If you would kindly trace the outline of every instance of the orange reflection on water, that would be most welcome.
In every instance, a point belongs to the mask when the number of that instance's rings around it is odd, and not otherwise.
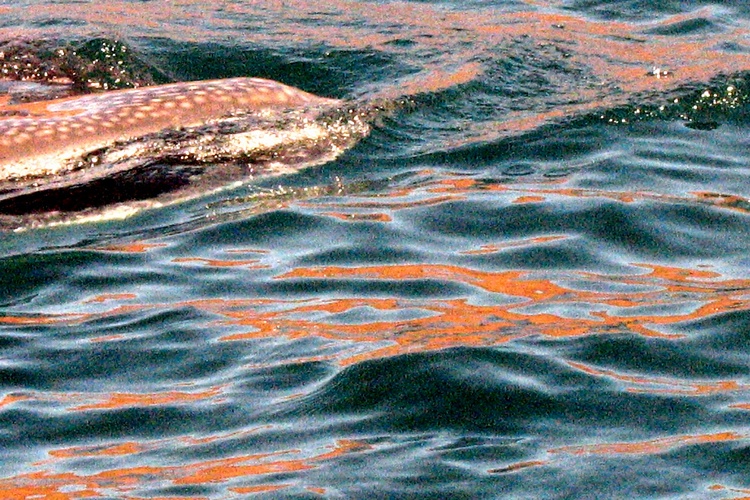
[[[220,340],[232,341],[282,337],[291,338],[317,337],[330,340],[341,347],[337,352],[309,352],[306,360],[328,360],[347,365],[365,359],[434,350],[452,346],[479,346],[496,345],[521,336],[538,335],[553,337],[631,333],[668,339],[681,337],[667,332],[670,326],[740,309],[750,309],[750,279],[724,279],[715,271],[643,264],[637,264],[644,272],[618,276],[575,271],[553,276],[525,271],[481,271],[462,266],[430,264],[297,268],[275,277],[276,281],[320,280],[383,281],[404,284],[415,280],[466,286],[468,297],[477,293],[488,298],[497,295],[497,304],[476,304],[467,297],[439,299],[411,297],[391,298],[365,297],[337,297],[306,299],[216,299],[144,304],[131,303],[73,316],[14,316],[4,322],[18,326],[78,323],[129,314],[147,309],[195,308],[208,314]],[[743,387],[731,380],[703,382],[695,381],[643,380],[637,387],[653,390],[687,391],[691,394],[738,390]],[[159,396],[143,396],[143,405],[174,399],[199,397],[176,393]],[[114,405],[125,404],[130,395],[105,400]],[[348,316],[356,317],[369,308],[368,319],[353,322]],[[93,340],[115,340],[129,337],[124,333]],[[622,378],[628,375],[599,372],[599,376]],[[87,306],[106,305],[110,300],[95,300]],[[503,251],[501,247],[484,247],[480,252]],[[208,398],[217,396],[218,387],[202,395]],[[521,240],[509,242],[511,246],[533,242]],[[86,401],[85,405],[100,405],[108,403]],[[237,334],[238,325],[249,330]],[[598,283],[592,290],[586,283]],[[141,396],[132,396],[135,405]],[[232,332],[221,333],[225,327]]]
[[[340,220],[347,221],[358,221],[392,222],[392,217],[386,213],[372,213],[366,214],[354,213],[332,212],[325,212],[322,214],[330,217],[334,217]]]
[[[25,326],[43,325],[64,324],[73,324],[87,319],[88,315],[82,314],[39,315],[34,314],[26,316],[22,315],[6,315],[0,316],[0,325],[4,324],[8,325]]]
[[[245,340],[283,336],[290,338],[318,337],[345,342],[355,342],[359,346],[357,354],[343,352],[338,355],[339,364],[349,364],[366,359],[439,349],[452,346],[476,346],[495,345],[521,336],[540,335],[555,337],[629,332],[652,337],[677,338],[681,336],[661,332],[658,327],[704,318],[719,313],[750,307],[750,280],[723,280],[714,272],[662,266],[639,265],[650,272],[618,277],[579,272],[567,277],[595,282],[632,285],[636,291],[601,292],[577,289],[522,271],[485,272],[457,266],[420,264],[379,266],[298,268],[276,277],[277,280],[317,279],[324,280],[384,280],[398,282],[417,280],[435,280],[468,285],[512,299],[508,304],[476,305],[463,298],[437,300],[369,298],[336,298],[282,302],[273,307],[273,301],[257,301],[243,304],[213,301],[209,304],[193,303],[196,307],[210,307],[211,312],[228,316],[230,324],[252,326],[252,331],[223,336],[223,340]],[[741,389],[735,381],[682,382],[682,387],[694,394]],[[375,319],[363,322],[331,321],[329,317],[357,311],[367,307],[375,311]],[[397,320],[377,319],[377,316],[406,309],[422,311],[422,317]],[[590,314],[569,316],[560,313],[568,305],[587,306]],[[657,314],[652,311],[655,304],[662,304],[665,308]]]
[[[194,308],[209,314],[211,326],[221,340],[232,341],[282,337],[293,338],[317,337],[333,341],[340,349],[323,353],[310,351],[305,359],[333,361],[346,365],[365,359],[428,351],[454,346],[488,346],[529,335],[556,337],[629,333],[668,339],[680,338],[679,334],[668,333],[670,326],[750,307],[750,279],[725,279],[716,271],[634,263],[642,272],[618,276],[575,271],[552,275],[527,271],[483,271],[455,265],[419,264],[336,267],[300,267],[276,276],[274,280],[292,282],[303,280],[387,281],[401,287],[413,281],[453,284],[468,288],[464,297],[439,299],[411,297],[389,298],[367,297],[336,297],[305,299],[201,299],[167,303],[137,303],[128,293],[120,296],[132,303],[95,311],[94,306],[109,304],[114,297],[97,297],[86,302],[90,311],[85,314],[52,316],[22,315],[0,318],[0,322],[16,326],[75,324],[152,309]],[[685,391],[694,394],[742,390],[744,385],[732,380],[712,381],[626,380],[627,374],[597,372],[599,376],[611,377],[633,384],[639,390]],[[134,404],[165,404],[171,400],[217,397],[217,387],[198,396],[187,393],[168,393],[160,396],[122,395],[92,403],[86,401],[83,406]],[[555,241],[561,237],[544,237],[537,241],[518,240],[509,242],[509,246]],[[481,248],[478,253],[504,250],[503,244]],[[117,340],[131,336],[119,333],[94,340]],[[357,317],[368,309],[373,312],[361,320],[346,319]],[[484,297],[481,305],[468,298],[477,294]],[[238,326],[248,330],[237,333]]]
[[[175,480],[176,484],[201,484],[226,481],[233,478],[271,473],[288,472],[311,469],[315,467],[314,463],[335,458],[339,456],[368,449],[370,445],[365,445],[353,440],[341,440],[329,451],[316,456],[313,460],[302,458],[248,464],[248,462],[260,462],[270,457],[302,453],[298,450],[292,450],[272,454],[236,457],[228,459],[212,460],[184,468],[187,474]]]
[[[487,291],[540,300],[563,294],[565,290],[550,281],[526,278],[530,273],[522,271],[488,272],[483,272],[457,266],[421,264],[403,265],[344,267],[299,268],[277,277],[277,279],[318,278],[396,280],[435,279],[463,283],[477,286]]]
[[[192,403],[204,400],[216,400],[217,396],[221,395],[224,390],[224,386],[218,386],[202,391],[195,392],[171,391],[138,394],[134,393],[110,393],[102,396],[103,400],[97,403],[86,404],[73,407],[70,411],[108,410],[129,407],[141,407]],[[91,394],[73,396],[73,399],[92,398]]]
[[[163,391],[148,393],[123,393],[119,392],[107,393],[94,393],[40,392],[36,391],[20,394],[9,394],[0,399],[0,407],[26,401],[47,402],[58,402],[68,406],[69,411],[83,412],[95,410],[110,410],[123,408],[189,404],[201,401],[219,402],[227,386],[221,385],[198,391]]]
[[[178,263],[197,263],[212,267],[245,267],[251,269],[257,269],[268,268],[268,265],[259,265],[259,259],[235,260],[213,259],[194,257],[173,258],[173,262]]]
[[[572,367],[593,376],[604,377],[631,385],[626,391],[631,392],[700,396],[721,393],[743,391],[750,389],[750,385],[744,384],[731,380],[692,381],[688,380],[664,377],[656,377],[640,375],[636,376],[619,373],[613,370],[597,368],[583,363],[569,361],[568,364]]]
[[[489,470],[486,472],[493,474],[500,474],[511,473],[519,471],[524,469],[537,467],[544,466],[550,464],[550,461],[544,460],[534,460],[530,461],[526,461],[518,462],[502,467]]]
[[[541,236],[539,237],[535,237],[507,242],[500,244],[489,244],[483,245],[478,249],[467,250],[459,253],[466,255],[477,255],[495,253],[505,249],[541,244],[561,240],[567,238],[564,236]]]
[[[566,446],[549,449],[550,459],[524,461],[493,469],[488,470],[488,473],[500,474],[517,472],[526,468],[532,468],[549,466],[556,467],[565,466],[554,457],[562,455],[582,456],[589,455],[656,455],[668,452],[676,448],[699,445],[748,440],[750,435],[733,432],[717,432],[713,433],[671,436],[644,441],[603,443]],[[712,489],[724,489],[725,487],[716,484]]]
[[[381,311],[397,311],[410,304],[390,299],[339,299],[317,304],[300,306],[275,317],[249,315],[238,323],[255,326],[255,332],[225,336],[224,340],[239,340],[282,335],[292,338],[314,336],[348,343],[353,342],[358,345],[354,353],[347,350],[338,354],[336,360],[344,366],[367,359],[386,357],[411,352],[431,351],[460,345],[494,345],[518,337],[518,332],[511,329],[516,325],[494,316],[495,309],[469,305],[463,300],[448,301],[426,305],[421,305],[420,309],[432,313],[429,317],[404,321],[377,321],[359,324],[331,323],[298,319],[298,317],[324,312],[332,314],[343,313],[364,307],[368,307]]]
[[[564,455],[580,456],[593,455],[658,455],[682,447],[718,443],[749,440],[750,435],[733,432],[718,432],[714,433],[672,436],[643,441],[604,443],[564,446],[547,450],[550,458],[543,460],[531,460],[519,462],[488,470],[487,472],[493,474],[504,474],[517,472],[529,468],[548,467],[566,467],[557,457]],[[725,487],[720,485],[715,485],[709,488],[714,490],[727,489],[734,491],[745,491]]]
[[[692,192],[692,196],[656,193],[644,191],[616,191],[595,189],[573,188],[565,187],[566,179],[560,179],[529,185],[501,182],[487,183],[475,179],[457,178],[447,178],[438,182],[428,190],[432,193],[448,194],[447,200],[457,200],[466,199],[467,193],[474,192],[489,191],[501,193],[508,196],[512,196],[511,203],[542,203],[553,198],[598,199],[606,199],[624,203],[649,202],[667,203],[691,205],[697,204],[744,213],[750,213],[750,201],[741,197],[734,195],[705,192]]]
[[[570,104],[561,107],[566,114],[578,113],[593,106],[610,107],[622,104],[636,93],[677,87],[691,81],[705,82],[718,75],[750,70],[750,56],[747,51],[723,47],[746,47],[747,29],[724,21],[718,12],[710,8],[663,16],[647,23],[588,19],[571,11],[560,11],[555,2],[539,2],[537,7],[527,4],[527,12],[508,12],[489,8],[454,11],[424,3],[402,2],[375,3],[366,1],[334,0],[324,4],[310,0],[220,3],[207,4],[198,0],[164,3],[152,2],[133,4],[125,0],[111,0],[99,9],[90,9],[86,4],[52,3],[8,7],[7,17],[45,26],[52,20],[70,30],[72,38],[90,36],[92,31],[114,32],[126,37],[149,37],[200,43],[219,39],[246,40],[254,47],[325,47],[341,51],[374,51],[409,65],[421,59],[425,66],[398,81],[380,82],[373,94],[393,98],[416,93],[433,92],[474,81],[508,51],[515,57],[533,59],[540,53],[551,60],[564,59],[585,77],[572,79],[562,73],[557,78],[553,70],[546,76],[557,91],[571,95]],[[691,21],[700,22],[707,19],[721,24],[721,29],[692,33],[671,32],[670,28]],[[8,28],[0,29],[0,39],[19,37],[17,23],[10,22]],[[651,77],[653,67],[669,71],[669,78]],[[537,124],[545,120],[532,111],[524,116]],[[519,42],[524,51],[511,53]],[[50,38],[49,33],[40,32],[39,38]],[[515,119],[523,120],[524,113],[517,113]]]
[[[0,408],[11,405],[17,402],[32,399],[30,395],[24,394],[5,394],[0,401]]]
[[[520,196],[512,202],[518,204],[533,203],[539,203],[544,201],[544,197],[537,195],[531,195],[527,196]]]
[[[716,484],[709,487],[708,489],[712,491],[726,491],[732,493],[739,494],[742,496],[733,496],[731,500],[746,500],[750,499],[750,489],[725,486],[725,485]]]
[[[230,488],[230,491],[240,494],[254,494],[271,492],[281,490],[288,488],[293,485],[290,483],[285,484],[267,485],[261,485],[246,487],[240,487]]]
[[[94,498],[104,496],[98,492],[99,486],[94,482],[89,481],[73,473],[63,473],[53,474],[43,471],[19,475],[8,479],[0,479],[0,497],[17,500],[45,499],[56,500],[68,500],[86,498]]]
[[[123,253],[145,253],[153,249],[166,247],[166,244],[160,243],[155,243],[137,242],[114,244],[98,247],[93,247],[94,250]]]
[[[391,210],[408,209],[420,207],[434,206],[464,198],[460,196],[436,196],[432,195],[418,199],[410,199],[407,201],[392,201],[383,199],[375,201],[352,201],[340,203],[336,203],[335,207],[341,209],[386,209]],[[307,203],[298,203],[298,205],[319,208],[323,208],[334,205],[323,202],[309,202]],[[393,199],[401,195],[410,194],[410,191],[406,190],[400,192],[391,192],[388,198]]]
[[[0,479],[0,498],[18,499],[45,498],[60,500],[100,497],[131,499],[143,498],[135,495],[134,491],[171,486],[200,484],[213,485],[226,484],[229,491],[244,494],[273,491],[290,487],[290,483],[257,484],[264,475],[301,471],[316,468],[322,463],[346,455],[368,450],[371,446],[352,440],[339,440],[316,454],[310,455],[299,450],[288,450],[269,453],[252,454],[172,466],[139,466],[105,470],[88,475],[73,473],[57,473],[46,470]],[[71,460],[94,456],[108,456],[129,455],[136,459],[138,454],[153,448],[147,444],[123,443],[94,447],[72,447],[50,451],[51,458],[36,465],[45,465],[51,468]],[[314,485],[309,485],[306,489],[313,491],[327,491]],[[256,484],[242,485],[243,479]],[[208,498],[180,496],[179,498]]]
[[[599,454],[656,454],[665,452],[676,447],[710,443],[744,440],[748,439],[749,435],[732,432],[719,432],[721,433],[675,436],[640,442],[626,442],[562,447],[549,450],[550,453],[563,453],[576,455]]]
[[[142,444],[132,441],[130,442],[93,446],[81,446],[52,450],[48,452],[51,458],[48,460],[36,463],[35,465],[41,465],[55,462],[57,460],[61,459],[102,456],[115,456],[132,455],[146,451],[149,448]]]
[[[137,298],[137,295],[133,293],[108,293],[99,295],[85,301],[84,303],[102,303],[110,301],[131,300]]]
[[[697,198],[705,203],[710,205],[743,213],[750,213],[750,201],[740,196],[707,192],[695,192],[694,194]]]
[[[474,62],[470,62],[465,64],[461,64],[456,67],[451,67],[450,71],[439,69],[434,69],[423,72],[418,80],[406,81],[400,88],[404,95],[414,95],[429,92],[437,92],[443,89],[458,86],[472,81],[483,73],[483,67],[478,63]]]

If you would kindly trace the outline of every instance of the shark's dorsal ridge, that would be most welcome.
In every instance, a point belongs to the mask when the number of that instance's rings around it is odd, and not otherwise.
[[[218,80],[178,83],[0,107],[0,226],[34,226],[62,220],[73,220],[114,205],[140,208],[188,199],[259,176],[288,174],[301,168],[332,160],[369,132],[368,113],[358,114],[354,103],[318,96],[275,81],[258,78],[232,78]]]
[[[233,78],[227,79],[179,83],[109,92],[5,107],[6,118],[0,117],[0,182],[15,179],[53,175],[67,168],[65,160],[105,146],[119,140],[125,140],[157,132],[164,129],[195,126],[236,113],[251,111],[258,113],[303,107],[334,105],[340,101],[320,97],[274,81],[257,78]]]

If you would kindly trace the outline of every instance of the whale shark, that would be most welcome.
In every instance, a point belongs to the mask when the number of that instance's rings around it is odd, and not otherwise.
[[[0,217],[32,217],[35,221],[58,218],[61,213],[87,213],[105,206],[128,203],[132,209],[190,198],[243,180],[265,175],[281,175],[335,158],[370,130],[367,121],[347,107],[342,100],[318,96],[272,80],[244,77],[168,84],[0,107]]]

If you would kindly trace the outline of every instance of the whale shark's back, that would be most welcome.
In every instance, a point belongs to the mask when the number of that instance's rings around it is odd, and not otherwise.
[[[64,220],[75,220],[118,204],[123,208],[139,208],[192,198],[258,176],[281,175],[335,158],[369,131],[368,119],[343,101],[318,96],[273,81],[255,78],[228,79],[170,84],[19,105],[0,107],[0,227],[23,227]]]
[[[277,82],[256,78],[234,78],[230,79],[180,83],[134,89],[5,107],[0,109],[5,118],[0,118],[0,181],[51,175],[68,168],[64,161],[116,141],[130,139],[170,128],[191,127],[234,114],[251,112],[259,114],[288,109],[337,105],[340,101],[320,97]]]

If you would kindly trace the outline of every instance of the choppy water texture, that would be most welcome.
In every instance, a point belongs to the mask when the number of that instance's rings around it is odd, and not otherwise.
[[[0,238],[0,497],[7,498],[589,498],[738,498],[750,496],[750,206],[749,131],[750,10],[736,2],[304,2],[21,2],[0,4],[0,40],[49,40],[86,49],[116,37],[130,47],[126,71],[110,71],[117,57],[56,60],[56,52],[30,59],[27,70],[5,68],[24,78],[38,78],[40,64],[69,92],[115,86],[115,81],[156,82],[251,76],[273,79],[322,96],[366,102],[375,100],[408,103],[374,121],[371,134],[335,161],[118,220],[5,233]]]

